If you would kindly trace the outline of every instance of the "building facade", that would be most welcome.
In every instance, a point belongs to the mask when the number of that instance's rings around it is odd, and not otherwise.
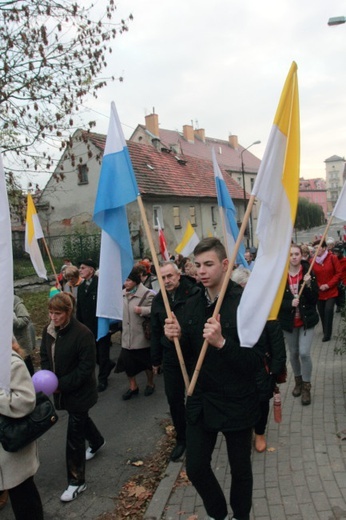
[[[153,237],[158,249],[157,218],[163,228],[169,251],[173,253],[183,236],[189,219],[199,238],[212,235],[222,237],[222,228],[218,209],[212,161],[203,158],[182,156],[157,146],[149,145],[138,140],[127,143],[137,182]],[[71,148],[65,151],[54,173],[44,189],[37,207],[42,227],[46,236],[73,234],[79,229],[91,234],[98,231],[92,219],[102,159],[106,136],[78,130],[73,138]],[[127,205],[129,226],[135,258],[150,254],[137,201]],[[225,169],[219,165],[236,209],[239,221],[244,215],[243,190]]]
[[[346,162],[345,159],[336,155],[334,155],[325,160],[326,176],[327,200],[327,212],[329,217],[332,212],[341,191],[346,178],[345,166]]]

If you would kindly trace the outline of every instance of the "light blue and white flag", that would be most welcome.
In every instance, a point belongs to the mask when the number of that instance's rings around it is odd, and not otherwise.
[[[112,102],[110,120],[104,153],[103,157],[93,218],[94,222],[102,229],[99,268],[99,278],[96,315],[98,316],[98,340],[108,334],[110,322],[122,320],[123,314],[123,307],[122,286],[133,266],[133,257],[127,217],[125,205],[137,199],[139,192],[128,150],[114,102]]]
[[[233,250],[234,250],[235,244],[239,234],[239,230],[236,219],[236,210],[229,193],[221,171],[217,162],[214,148],[212,148],[212,156],[218,203],[219,207],[223,214],[223,219],[225,227],[226,236],[224,238],[226,242],[226,250],[228,251],[228,255],[231,255]],[[244,244],[240,244],[236,259],[236,263],[245,267],[248,268],[248,264],[244,257],[245,249]]]
[[[0,295],[0,388],[9,394],[10,384],[11,361],[13,326],[13,263],[12,240],[9,205],[7,195],[5,178],[1,153],[0,155],[0,256],[0,284],[1,288]]]

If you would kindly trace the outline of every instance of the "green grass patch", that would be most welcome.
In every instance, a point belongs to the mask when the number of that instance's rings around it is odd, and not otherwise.
[[[13,264],[13,268],[14,280],[18,280],[30,276],[37,276],[33,266],[30,257],[25,257],[27,258],[14,259]],[[53,259],[53,263],[55,267],[56,273],[59,273],[63,263],[63,259]],[[48,274],[54,274],[49,259],[44,259],[45,266]]]

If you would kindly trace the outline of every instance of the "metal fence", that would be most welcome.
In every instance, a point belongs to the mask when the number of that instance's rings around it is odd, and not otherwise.
[[[64,260],[68,258],[72,263],[76,265],[85,258],[92,258],[98,264],[100,253],[101,234],[90,235],[82,234],[75,234],[73,235],[65,235],[46,237],[45,239],[56,270],[59,272]],[[12,237],[12,243],[14,266],[14,277],[17,279],[26,276],[30,276],[36,274],[32,266],[28,255],[25,250],[24,232],[20,233],[16,232]],[[49,258],[45,247],[41,239],[39,245],[46,266],[49,266]]]
[[[71,235],[63,235],[46,237],[45,239],[52,258],[62,259],[69,258],[74,264],[85,258],[93,258],[97,263],[99,258],[101,234],[85,235],[87,234],[75,234]],[[24,233],[17,233],[12,237],[13,257],[18,260],[26,258],[24,239]],[[40,239],[40,248],[44,259],[48,257],[45,246]]]

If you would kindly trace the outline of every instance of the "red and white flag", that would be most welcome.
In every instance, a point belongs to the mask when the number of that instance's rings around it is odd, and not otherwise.
[[[159,221],[157,218],[158,229],[159,243],[159,247],[160,253],[164,261],[169,261],[170,257],[168,252],[166,240],[162,229]]]

